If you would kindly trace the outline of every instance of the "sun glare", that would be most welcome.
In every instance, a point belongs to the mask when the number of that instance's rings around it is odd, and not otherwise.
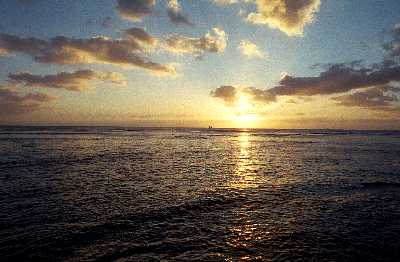
[[[245,94],[241,94],[239,97],[235,110],[233,119],[237,127],[250,127],[255,126],[256,123],[258,119],[258,115],[254,112],[254,105],[250,102],[250,98]]]

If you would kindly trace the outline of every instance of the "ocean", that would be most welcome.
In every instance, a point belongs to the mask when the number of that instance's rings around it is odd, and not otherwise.
[[[74,127],[8,127],[0,127],[0,260],[7,261],[400,261],[400,132],[392,131],[198,129],[172,128]]]

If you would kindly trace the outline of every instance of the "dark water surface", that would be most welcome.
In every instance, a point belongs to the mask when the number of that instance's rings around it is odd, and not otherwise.
[[[400,132],[356,132],[321,130],[248,130],[142,129],[87,127],[41,128],[1,127],[0,132],[0,261],[111,261],[183,261],[187,260],[224,261],[400,261]]]

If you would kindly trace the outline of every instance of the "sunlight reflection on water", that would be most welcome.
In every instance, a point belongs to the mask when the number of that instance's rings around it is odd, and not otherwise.
[[[263,257],[258,254],[256,255],[251,254],[255,247],[254,243],[262,239],[262,235],[268,234],[269,232],[264,231],[257,222],[254,221],[250,210],[251,206],[242,206],[239,210],[235,212],[234,226],[227,228],[227,233],[229,236],[226,240],[226,244],[232,248],[237,253],[236,260],[234,256],[225,256],[225,261],[236,261],[237,258],[240,261],[261,261]],[[235,190],[239,192],[258,187],[258,183],[257,166],[253,165],[253,163],[257,162],[256,156],[252,155],[251,146],[252,148],[251,134],[246,131],[240,133],[237,139],[237,146],[238,148],[236,157],[237,161],[235,171],[231,178],[229,185],[230,190]]]
[[[230,180],[229,184],[229,188],[234,189],[241,189],[243,190],[249,188],[253,188],[258,186],[257,179],[257,167],[253,165],[254,157],[251,153],[250,149],[251,145],[250,134],[247,132],[241,132],[237,140],[237,148],[238,148],[236,156],[232,156],[237,160],[236,165],[235,171]]]
[[[200,132],[139,130],[124,133],[28,134],[0,135],[0,225],[0,255],[9,261],[30,260],[60,260],[145,261],[176,260],[221,261],[350,261],[350,256],[378,261],[384,255],[393,259],[398,249],[400,210],[400,191],[395,183],[390,187],[363,187],[361,182],[385,181],[389,183],[399,182],[400,135],[378,136],[361,133],[356,135],[284,135],[267,131],[251,131],[232,132],[208,130]],[[366,247],[362,252],[357,249],[361,245]]]

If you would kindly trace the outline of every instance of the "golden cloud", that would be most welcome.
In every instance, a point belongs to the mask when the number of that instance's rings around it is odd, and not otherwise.
[[[315,13],[319,11],[320,5],[320,0],[299,0],[295,1],[291,0],[255,0],[257,7],[257,13],[250,13],[247,18],[247,21],[256,24],[265,24],[272,28],[276,28],[290,36],[299,36],[303,35],[304,27],[309,24],[312,23],[315,17]]]

